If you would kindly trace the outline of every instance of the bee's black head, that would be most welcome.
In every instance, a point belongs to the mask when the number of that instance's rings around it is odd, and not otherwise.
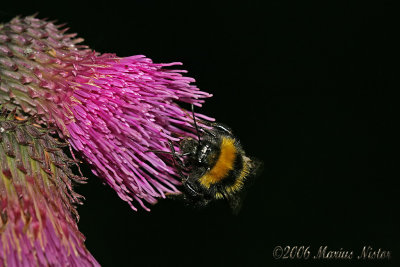
[[[189,157],[192,156],[196,155],[199,145],[199,141],[189,137],[181,140],[179,144],[181,154],[188,155]]]

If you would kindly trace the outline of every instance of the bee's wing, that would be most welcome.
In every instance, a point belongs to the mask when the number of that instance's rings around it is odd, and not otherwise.
[[[259,175],[262,171],[264,166],[262,161],[261,161],[257,159],[252,157],[252,158],[245,157],[248,162],[250,169],[249,173],[249,177],[247,178],[253,179]]]
[[[230,136],[233,136],[233,131],[226,125],[221,123],[213,122],[202,120],[201,120],[198,122],[202,125],[208,126],[206,127],[202,127],[202,131],[203,131],[209,134],[214,135],[217,133]]]
[[[263,162],[259,160],[252,158],[251,159],[247,157],[244,159],[248,162],[250,169],[248,176],[246,178],[246,182],[244,186],[241,191],[234,193],[236,194],[230,195],[227,199],[228,203],[233,213],[233,214],[237,215],[240,211],[248,191],[248,189],[254,181],[254,178],[259,175],[262,171],[263,167]]]
[[[234,195],[229,196],[229,197],[227,200],[232,212],[234,215],[238,215],[242,207],[244,198],[246,193],[245,191],[240,191],[242,192],[239,192]]]

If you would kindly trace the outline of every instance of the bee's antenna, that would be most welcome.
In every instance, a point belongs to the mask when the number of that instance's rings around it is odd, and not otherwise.
[[[159,153],[164,154],[173,155],[181,157],[186,156],[190,154],[190,152],[183,153],[179,154],[169,151],[157,150],[147,150],[143,152],[147,153],[151,152],[155,153]]]
[[[201,140],[198,128],[195,117],[194,110],[194,106],[195,105],[191,104],[191,109],[193,118],[194,124],[196,130],[197,138],[198,136],[198,141],[200,144]]]
[[[146,150],[145,153],[151,152],[155,153],[159,153],[173,155],[173,153],[169,151],[155,150]]]

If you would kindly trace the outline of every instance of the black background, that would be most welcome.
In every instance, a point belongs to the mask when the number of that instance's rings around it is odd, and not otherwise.
[[[214,94],[200,111],[230,126],[240,139],[248,154],[264,161],[264,170],[249,191],[242,212],[235,217],[223,203],[199,211],[184,207],[180,202],[161,200],[149,213],[142,210],[134,212],[109,188],[105,186],[86,169],[84,174],[90,177],[88,185],[78,187],[77,191],[86,197],[85,205],[79,208],[81,219],[78,225],[87,238],[87,247],[103,266],[284,266],[292,264],[299,266],[339,266],[346,265],[397,266],[400,252],[398,210],[398,175],[394,171],[394,108],[398,101],[393,97],[395,73],[394,68],[395,36],[399,34],[395,24],[394,4],[388,1],[309,2],[299,1],[249,1],[245,3],[150,1],[129,1],[129,4],[115,1],[98,1],[94,3],[63,1],[29,3],[10,1],[1,4],[0,13],[3,23],[17,14],[28,15],[39,12],[38,18],[56,19],[61,23],[66,22],[71,29],[85,39],[85,44],[100,52],[113,52],[120,56],[143,54],[158,62],[182,61],[190,76],[196,78],[198,87]],[[364,245],[392,251],[392,259],[388,261],[304,260],[277,260],[272,257],[273,247],[278,246],[309,246],[314,254],[322,244],[333,250],[352,250],[358,255]]]

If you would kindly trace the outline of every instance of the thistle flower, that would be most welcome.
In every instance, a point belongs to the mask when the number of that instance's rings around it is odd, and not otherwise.
[[[59,135],[64,138],[91,164],[93,172],[102,178],[134,209],[133,200],[139,202],[141,206],[148,210],[143,200],[149,203],[155,203],[159,197],[165,197],[165,193],[180,193],[176,186],[181,183],[176,179],[176,169],[171,162],[162,160],[159,154],[147,153],[148,150],[169,150],[168,141],[177,141],[181,137],[193,135],[193,120],[187,111],[178,106],[178,101],[200,106],[204,99],[211,96],[191,84],[195,80],[181,75],[186,71],[167,68],[181,63],[157,64],[142,55],[122,58],[112,54],[98,54],[86,46],[78,45],[83,39],[75,38],[76,34],[65,34],[67,29],[59,30],[53,23],[31,17],[13,19],[10,23],[0,26],[0,100],[10,102],[17,110],[19,116],[40,114],[46,123],[57,126]],[[201,118],[210,119],[203,115],[195,114]]]
[[[7,117],[0,115],[0,235],[0,266],[98,266],[97,262],[84,246],[84,237],[78,230],[75,218],[77,214],[74,205],[80,202],[80,196],[72,191],[71,179],[82,183],[84,178],[73,175],[67,164],[74,163],[63,152],[60,148],[63,144],[58,142],[49,135],[47,131],[27,121],[15,121],[12,114]]]

